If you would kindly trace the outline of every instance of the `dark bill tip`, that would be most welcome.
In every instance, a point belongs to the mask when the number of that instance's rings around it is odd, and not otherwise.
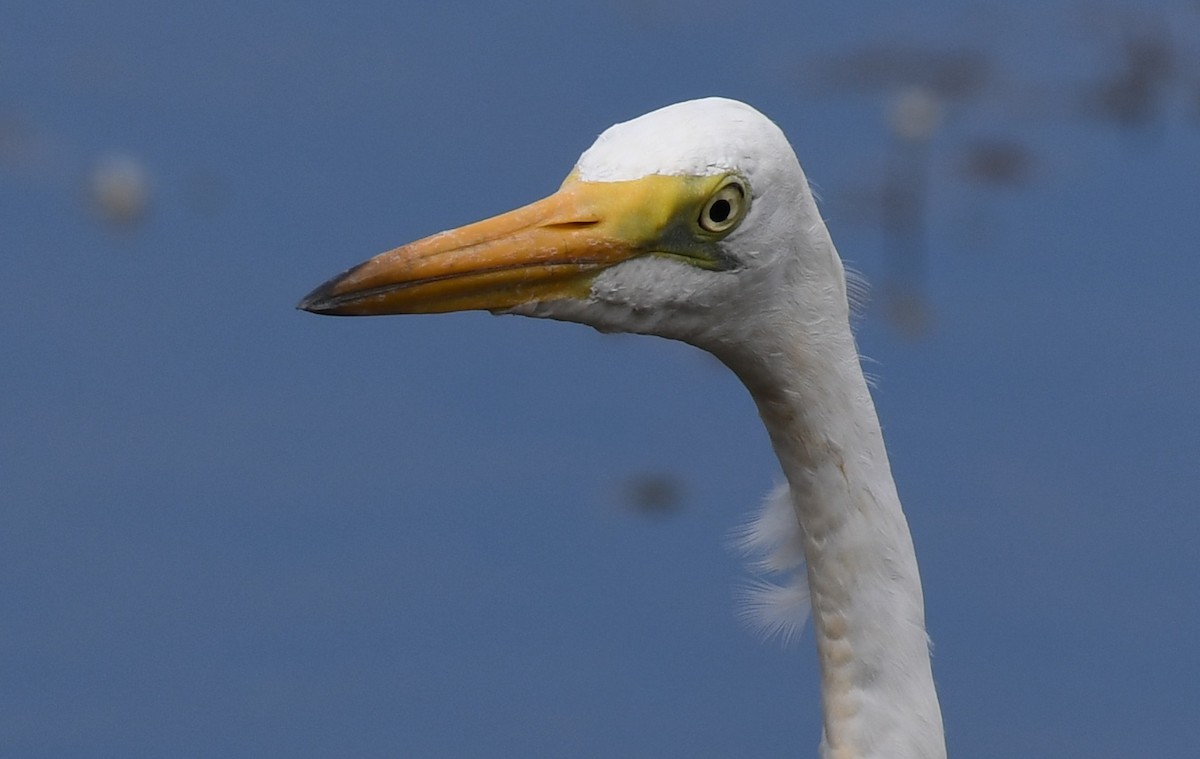
[[[340,310],[353,298],[349,298],[344,294],[338,295],[337,290],[339,285],[359,267],[354,267],[330,279],[317,287],[301,299],[295,308],[312,313],[327,315],[349,315]]]

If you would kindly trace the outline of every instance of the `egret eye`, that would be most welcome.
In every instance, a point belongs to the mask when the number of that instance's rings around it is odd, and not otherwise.
[[[733,228],[741,219],[745,211],[746,205],[745,189],[740,182],[732,181],[723,186],[707,200],[701,212],[699,219],[699,223],[702,229],[711,233],[724,233]]]

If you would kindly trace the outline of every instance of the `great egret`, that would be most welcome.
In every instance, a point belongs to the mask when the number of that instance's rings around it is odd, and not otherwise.
[[[912,541],[893,482],[882,436],[851,332],[845,273],[794,152],[778,126],[740,101],[712,98],[675,104],[609,128],[584,152],[557,192],[531,205],[385,252],[330,280],[305,297],[299,308],[320,314],[371,315],[480,309],[583,323],[601,330],[651,334],[684,341],[714,354],[742,380],[756,403],[788,482],[786,491],[747,532],[748,542],[774,549],[766,563],[805,570],[820,665],[823,719],[822,756],[832,759],[945,757],[942,722],[931,670],[920,581]],[[770,590],[757,601],[767,623],[796,604],[797,592]]]

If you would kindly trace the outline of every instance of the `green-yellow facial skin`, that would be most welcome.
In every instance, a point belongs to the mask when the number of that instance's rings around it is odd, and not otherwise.
[[[700,225],[699,218],[706,202],[720,189],[731,182],[739,182],[744,189],[747,183],[735,174],[721,174],[706,176],[672,175],[648,175],[639,179],[613,182],[585,182],[578,179],[577,172],[573,171],[563,182],[560,191],[576,186],[589,186],[603,201],[603,209],[597,213],[608,221],[608,231],[616,237],[637,244],[644,254],[670,256],[707,270],[722,270],[729,266],[715,244],[731,232],[748,210],[749,199],[747,190],[738,217],[727,229],[719,233],[710,232]]]

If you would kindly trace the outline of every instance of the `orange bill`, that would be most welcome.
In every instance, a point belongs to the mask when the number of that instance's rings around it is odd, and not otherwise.
[[[556,194],[500,216],[434,235],[380,254],[321,285],[303,299],[298,307],[315,313],[337,315],[370,315],[443,312],[476,309],[502,310],[533,301],[586,297],[591,280],[602,270],[639,255],[670,254],[692,258],[685,250],[674,251],[671,242],[679,233],[680,218],[690,221],[718,178],[693,178],[653,175],[636,180],[613,182],[584,182],[571,175]],[[707,268],[718,265],[702,256],[692,262]]]
[[[600,270],[646,252],[644,235],[630,234],[629,214],[646,217],[635,210],[647,191],[631,182],[589,183],[568,180],[558,192],[538,202],[495,217],[419,240],[379,255],[326,282],[304,298],[298,307],[316,313],[338,315],[366,315],[443,312],[473,309],[501,310],[534,300],[585,296],[591,278]]]

